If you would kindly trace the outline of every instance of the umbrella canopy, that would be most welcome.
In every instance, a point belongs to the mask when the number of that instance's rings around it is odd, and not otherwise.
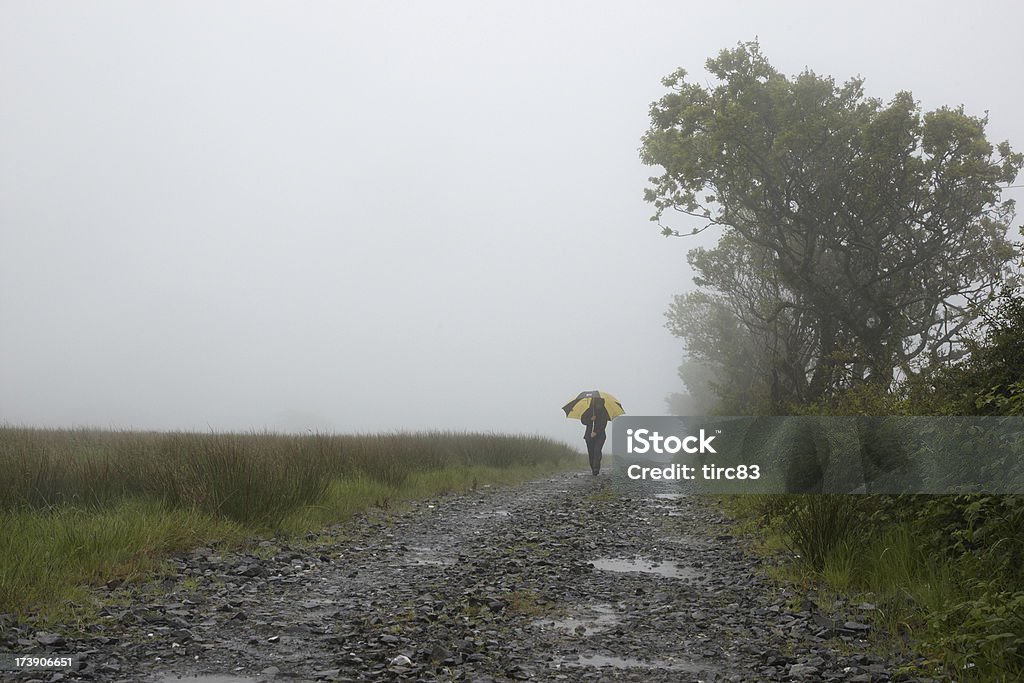
[[[605,407],[611,420],[625,413],[620,401],[608,392],[596,391],[583,391],[576,397],[563,406],[563,410],[569,419],[577,419],[581,418],[585,410],[590,407],[593,399],[598,398],[604,399]]]

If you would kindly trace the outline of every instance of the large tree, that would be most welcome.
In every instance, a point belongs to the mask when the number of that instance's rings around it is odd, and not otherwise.
[[[944,362],[962,353],[961,336],[1000,283],[1014,250],[1006,235],[1013,212],[1013,200],[1001,201],[1001,184],[1012,183],[1024,161],[1006,141],[994,146],[985,137],[987,118],[968,115],[961,106],[923,113],[909,92],[899,92],[889,103],[865,96],[861,78],[841,84],[807,70],[791,79],[771,67],[756,43],[746,43],[706,61],[715,84],[690,83],[683,69],[662,80],[671,91],[650,107],[651,126],[642,141],[641,160],[665,168],[644,193],[666,235],[679,235],[722,225],[726,242],[696,257],[702,283],[718,292],[756,336],[778,322],[796,347],[781,362],[806,364],[786,369],[803,399],[815,400],[847,382],[870,381],[889,386],[898,370],[911,375],[925,363]],[[666,213],[674,211],[696,222],[690,230],[667,224]],[[731,265],[739,279],[721,270]]]

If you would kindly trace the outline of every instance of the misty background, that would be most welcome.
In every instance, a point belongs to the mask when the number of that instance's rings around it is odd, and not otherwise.
[[[654,209],[642,200],[647,177],[658,174],[637,159],[649,105],[666,91],[659,80],[681,65],[700,80],[705,59],[756,36],[771,64],[787,75],[809,68],[842,81],[861,74],[868,95],[885,98],[909,88],[925,109],[962,104],[971,115],[989,111],[988,138],[1024,148],[1019,30],[1024,10],[1017,2],[715,3],[650,2],[96,3],[2,1],[0,19],[0,423],[147,429],[388,431],[432,429],[535,433],[581,445],[579,424],[565,420],[559,406],[583,389],[614,392],[631,415],[664,415],[666,394],[683,389],[676,372],[683,349],[663,326],[671,296],[692,287],[686,250],[718,239],[712,230],[695,239],[666,239],[648,219]]]

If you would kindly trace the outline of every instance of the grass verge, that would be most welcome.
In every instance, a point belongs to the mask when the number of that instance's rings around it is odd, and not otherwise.
[[[44,430],[4,427],[0,430],[0,587],[0,614],[58,620],[87,603],[88,587],[118,579],[137,579],[155,572],[168,555],[216,540],[236,548],[261,535],[297,536],[344,520],[362,510],[494,484],[520,481],[580,465],[580,455],[566,445],[533,436],[433,433],[341,436],[332,435],[220,434],[110,432],[91,430]]]
[[[761,549],[769,554],[782,551],[787,559],[775,577],[784,582],[815,589],[820,593],[874,604],[871,615],[875,624],[886,636],[885,648],[910,646],[924,658],[919,673],[948,676],[961,681],[1007,682],[1024,680],[1024,589],[1015,570],[1001,568],[986,558],[986,551],[976,545],[967,552],[950,541],[971,528],[951,519],[948,511],[976,503],[939,497],[773,495],[769,496],[719,496],[718,501],[735,518],[738,532],[756,537]],[[1004,555],[1021,541],[1006,537],[996,542]],[[1021,501],[1002,501],[1001,505],[1016,510]],[[965,534],[977,543],[977,533]],[[939,527],[939,515],[948,523]]]

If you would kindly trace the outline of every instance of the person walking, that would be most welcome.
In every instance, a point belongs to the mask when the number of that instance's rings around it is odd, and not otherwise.
[[[592,399],[590,405],[583,413],[581,417],[581,423],[585,425],[586,429],[584,436],[587,447],[590,466],[595,477],[599,474],[601,462],[603,446],[606,440],[606,428],[610,418],[603,398],[598,397]]]

